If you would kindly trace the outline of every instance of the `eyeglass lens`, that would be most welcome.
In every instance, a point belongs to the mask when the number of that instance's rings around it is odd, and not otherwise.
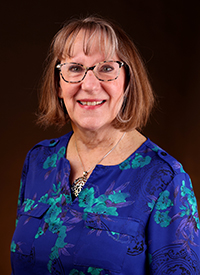
[[[110,81],[115,79],[118,77],[122,63],[115,61],[109,61],[107,62],[102,62],[92,67],[87,68],[81,64],[75,63],[64,63],[61,67],[61,74],[65,81],[70,82],[80,82],[84,78],[87,73],[88,70],[92,70],[95,75],[99,80],[106,81]]]

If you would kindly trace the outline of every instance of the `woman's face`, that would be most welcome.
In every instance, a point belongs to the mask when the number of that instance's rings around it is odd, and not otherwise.
[[[60,77],[60,82],[59,97],[63,99],[74,129],[77,127],[82,130],[99,131],[103,129],[109,129],[113,120],[114,120],[121,107],[123,100],[123,96],[125,88],[125,71],[123,67],[122,68],[119,75],[116,80],[105,82],[99,81],[94,75],[93,71],[89,70],[84,80],[79,83],[67,83]],[[73,53],[72,57],[61,60],[61,63],[70,62],[74,62],[79,63],[85,66],[90,67],[100,62],[105,61],[105,56],[104,52],[100,50],[98,37],[94,39],[89,53],[87,56],[83,51],[83,32],[80,32],[75,40],[73,47]],[[117,61],[119,60],[118,56],[115,53],[109,60]]]

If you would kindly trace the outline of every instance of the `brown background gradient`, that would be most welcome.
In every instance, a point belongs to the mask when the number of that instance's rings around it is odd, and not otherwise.
[[[200,200],[200,164],[199,160],[200,152],[199,140],[200,132],[200,14],[200,1],[168,0],[137,0],[108,0],[46,1],[42,0],[34,1],[14,1],[2,1],[0,5],[1,15],[0,19],[1,77],[1,131],[0,135],[1,147],[1,179],[0,183],[1,193],[0,217],[1,221],[0,231],[1,240],[0,251],[0,274],[6,275],[11,273],[10,262],[10,244],[15,224],[15,218],[20,176],[24,159],[29,149],[36,143],[43,139],[56,137],[67,132],[70,127],[66,127],[59,132],[54,128],[44,130],[35,125],[37,105],[37,91],[50,41],[65,20],[75,16],[97,13],[111,18],[117,21],[133,39],[145,61],[153,87],[159,99],[159,107],[154,112],[148,125],[144,130],[144,134],[166,150],[182,163],[185,169],[191,176],[197,198]]]

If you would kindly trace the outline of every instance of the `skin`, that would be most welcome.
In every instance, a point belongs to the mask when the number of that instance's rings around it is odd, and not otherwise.
[[[119,77],[115,81],[103,82],[97,79],[92,71],[88,71],[84,80],[79,83],[68,83],[61,79],[60,82],[60,87],[59,96],[64,100],[67,110],[72,122],[72,126],[74,130],[86,131],[99,133],[102,132],[106,132],[110,129],[111,125],[119,110],[123,101],[123,97],[125,86],[125,75],[124,68],[122,68]],[[73,49],[73,57],[62,60],[62,63],[67,62],[77,62],[89,67],[94,65],[106,59],[105,55],[99,48],[98,40],[93,42],[92,48],[88,55],[85,55],[83,51],[83,35],[80,31],[80,33],[75,41]],[[103,103],[96,105],[82,105],[81,102],[103,102]],[[112,60],[119,60],[116,54],[112,58]]]
[[[75,147],[75,141],[82,161],[84,165],[84,170],[88,170],[96,164],[118,141],[123,134],[120,130],[114,128],[111,123],[115,118],[121,107],[125,88],[125,72],[123,66],[118,77],[115,81],[103,82],[98,80],[92,71],[88,71],[84,80],[79,83],[67,83],[60,77],[60,88],[58,96],[63,99],[69,115],[74,133],[71,138],[68,145],[66,158],[70,161],[71,167],[71,183],[78,177],[82,176],[83,169]],[[106,60],[104,53],[99,47],[98,38],[94,39],[91,49],[87,56],[83,51],[83,33],[79,32],[74,44],[72,57],[61,60],[61,63],[68,62],[77,62],[89,67]],[[101,163],[105,165],[112,165],[120,163],[124,160],[145,141],[145,138],[135,130],[128,132],[112,153],[105,158]],[[119,57],[115,54],[109,60],[119,61]]]

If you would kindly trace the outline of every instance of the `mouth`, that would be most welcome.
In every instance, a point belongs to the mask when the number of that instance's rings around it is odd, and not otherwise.
[[[106,100],[98,101],[80,101],[78,100],[79,103],[84,106],[95,106],[103,104],[105,101]]]

